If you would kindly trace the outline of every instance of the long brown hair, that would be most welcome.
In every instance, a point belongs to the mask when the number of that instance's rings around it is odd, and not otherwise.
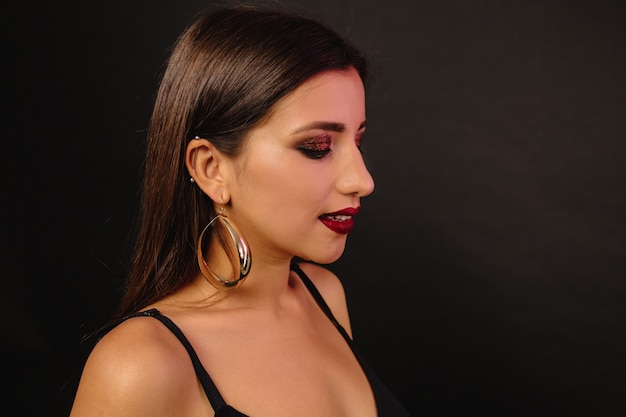
[[[188,141],[197,136],[209,139],[221,152],[234,156],[239,152],[248,131],[262,120],[276,102],[314,75],[327,70],[355,68],[365,84],[367,76],[367,65],[363,54],[340,37],[337,33],[315,20],[281,10],[249,7],[222,8],[201,15],[179,36],[169,59],[159,87],[148,131],[146,155],[137,238],[130,275],[116,318],[138,311],[188,284],[199,271],[196,259],[196,241],[202,227],[215,215],[211,200],[191,183],[183,160]]]

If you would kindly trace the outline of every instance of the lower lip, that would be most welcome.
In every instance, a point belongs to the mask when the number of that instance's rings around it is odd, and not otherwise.
[[[339,234],[347,234],[351,232],[354,226],[354,222],[353,218],[343,221],[338,221],[328,218],[322,217],[318,219],[327,227],[333,231]]]

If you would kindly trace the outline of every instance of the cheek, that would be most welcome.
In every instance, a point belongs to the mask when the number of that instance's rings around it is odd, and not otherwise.
[[[235,202],[239,202],[247,207],[251,207],[258,211],[263,211],[273,208],[267,206],[282,199],[292,191],[292,187],[289,182],[290,178],[288,171],[284,167],[285,164],[278,158],[266,153],[257,153],[254,158],[250,158],[241,168],[240,172],[237,178],[237,185],[236,190],[233,194],[233,198]]]
[[[329,192],[329,179],[324,176],[325,171],[306,161],[298,160],[297,156],[290,155],[282,158],[259,158],[249,164],[240,182],[241,198],[252,207],[267,214],[302,215],[308,216],[312,213],[317,213],[324,208],[325,198]]]

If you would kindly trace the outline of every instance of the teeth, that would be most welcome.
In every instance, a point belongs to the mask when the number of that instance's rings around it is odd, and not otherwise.
[[[344,215],[334,215],[332,216],[326,216],[330,219],[336,221],[346,221],[350,219],[351,217],[352,216]]]

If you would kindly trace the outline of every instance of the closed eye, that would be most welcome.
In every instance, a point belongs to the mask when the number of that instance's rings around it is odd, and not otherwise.
[[[331,144],[332,140],[330,135],[323,135],[311,138],[310,138],[301,143],[297,146],[297,150],[304,154],[307,158],[314,159],[321,159],[329,155],[332,151]]]

